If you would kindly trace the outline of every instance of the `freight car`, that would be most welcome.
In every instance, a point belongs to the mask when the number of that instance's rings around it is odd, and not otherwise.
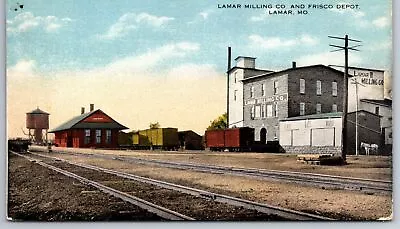
[[[154,128],[152,129],[141,130],[133,133],[132,138],[132,148],[137,149],[152,149],[173,150],[177,150],[180,145],[177,128]]]
[[[31,144],[30,140],[26,139],[18,138],[14,139],[9,139],[8,142],[8,150],[11,150],[17,152],[27,152],[29,147]]]
[[[178,131],[178,133],[180,144],[180,148],[184,150],[202,150],[204,149],[203,144],[203,140],[202,136],[198,135],[198,134],[191,130],[188,130],[184,131]]]
[[[205,134],[206,147],[213,151],[220,151],[224,150],[235,151],[251,151],[254,144],[254,128],[244,127],[239,128],[221,129],[211,130],[207,130]]]
[[[132,139],[133,133],[131,132],[127,133],[122,131],[119,131],[118,136],[118,143],[119,147],[124,148],[128,148],[132,147]]]

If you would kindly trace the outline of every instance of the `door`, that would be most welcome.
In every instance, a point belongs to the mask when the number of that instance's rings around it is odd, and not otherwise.
[[[266,144],[267,134],[267,130],[264,128],[263,127],[260,131],[260,143],[262,144]]]
[[[68,135],[67,138],[67,147],[73,147],[73,139],[71,135]]]

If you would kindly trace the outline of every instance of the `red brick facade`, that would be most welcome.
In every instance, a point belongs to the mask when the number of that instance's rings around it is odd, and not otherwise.
[[[96,144],[96,129],[90,129],[90,142],[85,145],[85,129],[74,129],[72,130],[68,130],[57,132],[55,134],[55,144],[60,147],[86,148],[114,148],[118,147],[118,134],[119,130],[111,130],[111,142],[106,144],[106,129],[101,129],[101,142]]]
[[[68,122],[71,127],[67,128],[56,129],[55,131],[51,131],[55,134],[55,139],[54,143],[60,147],[87,148],[114,148],[118,147],[118,134],[121,129],[128,129],[115,121],[110,117],[100,110],[98,110],[87,114],[83,114],[81,120],[79,117],[75,118],[76,122],[72,121]]]

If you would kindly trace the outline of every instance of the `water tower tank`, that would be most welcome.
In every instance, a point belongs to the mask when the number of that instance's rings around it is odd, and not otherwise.
[[[42,135],[43,135],[41,131],[46,130],[46,135],[49,128],[49,113],[43,111],[38,108],[30,112],[26,113],[26,128],[29,129],[29,134],[31,138],[31,129],[35,130],[34,131],[34,135],[33,136],[35,141],[40,143],[43,142]]]

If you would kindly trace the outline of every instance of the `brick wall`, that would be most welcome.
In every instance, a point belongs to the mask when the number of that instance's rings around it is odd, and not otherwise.
[[[321,65],[322,66],[316,66],[298,69],[295,71],[290,71],[288,79],[288,117],[300,116],[300,103],[305,102],[305,115],[316,114],[316,104],[321,103],[321,113],[328,113],[332,112],[332,105],[337,104],[337,111],[342,111],[343,104],[343,73],[341,73]],[[300,94],[300,79],[305,79],[305,94]],[[332,82],[337,81],[337,96],[332,96]],[[317,95],[316,91],[317,85],[317,80],[321,80],[321,95]]]
[[[279,137],[279,119],[286,118],[288,114],[287,97],[288,90],[287,85],[287,74],[280,74],[272,77],[268,76],[260,77],[256,79],[252,80],[248,80],[244,85],[243,91],[244,99],[243,116],[244,122],[244,126],[255,128],[255,140],[258,141],[260,140],[260,133],[262,128],[265,128],[267,132],[267,136],[266,140],[271,141],[276,140],[275,137]],[[262,104],[268,105],[272,105],[274,110],[277,103],[278,109],[278,117],[267,117],[266,110],[265,111],[265,117],[256,117],[252,120],[250,114],[253,105],[256,106],[260,106],[262,110]],[[284,96],[284,101],[270,101],[269,99],[275,96]],[[274,94],[274,82],[278,82],[278,89],[276,94]],[[250,98],[250,92],[252,86],[254,89],[254,98]],[[265,86],[265,96],[262,95],[262,87],[263,83]],[[246,106],[246,101],[254,101],[254,104],[248,104]],[[266,98],[269,101],[261,101]]]

